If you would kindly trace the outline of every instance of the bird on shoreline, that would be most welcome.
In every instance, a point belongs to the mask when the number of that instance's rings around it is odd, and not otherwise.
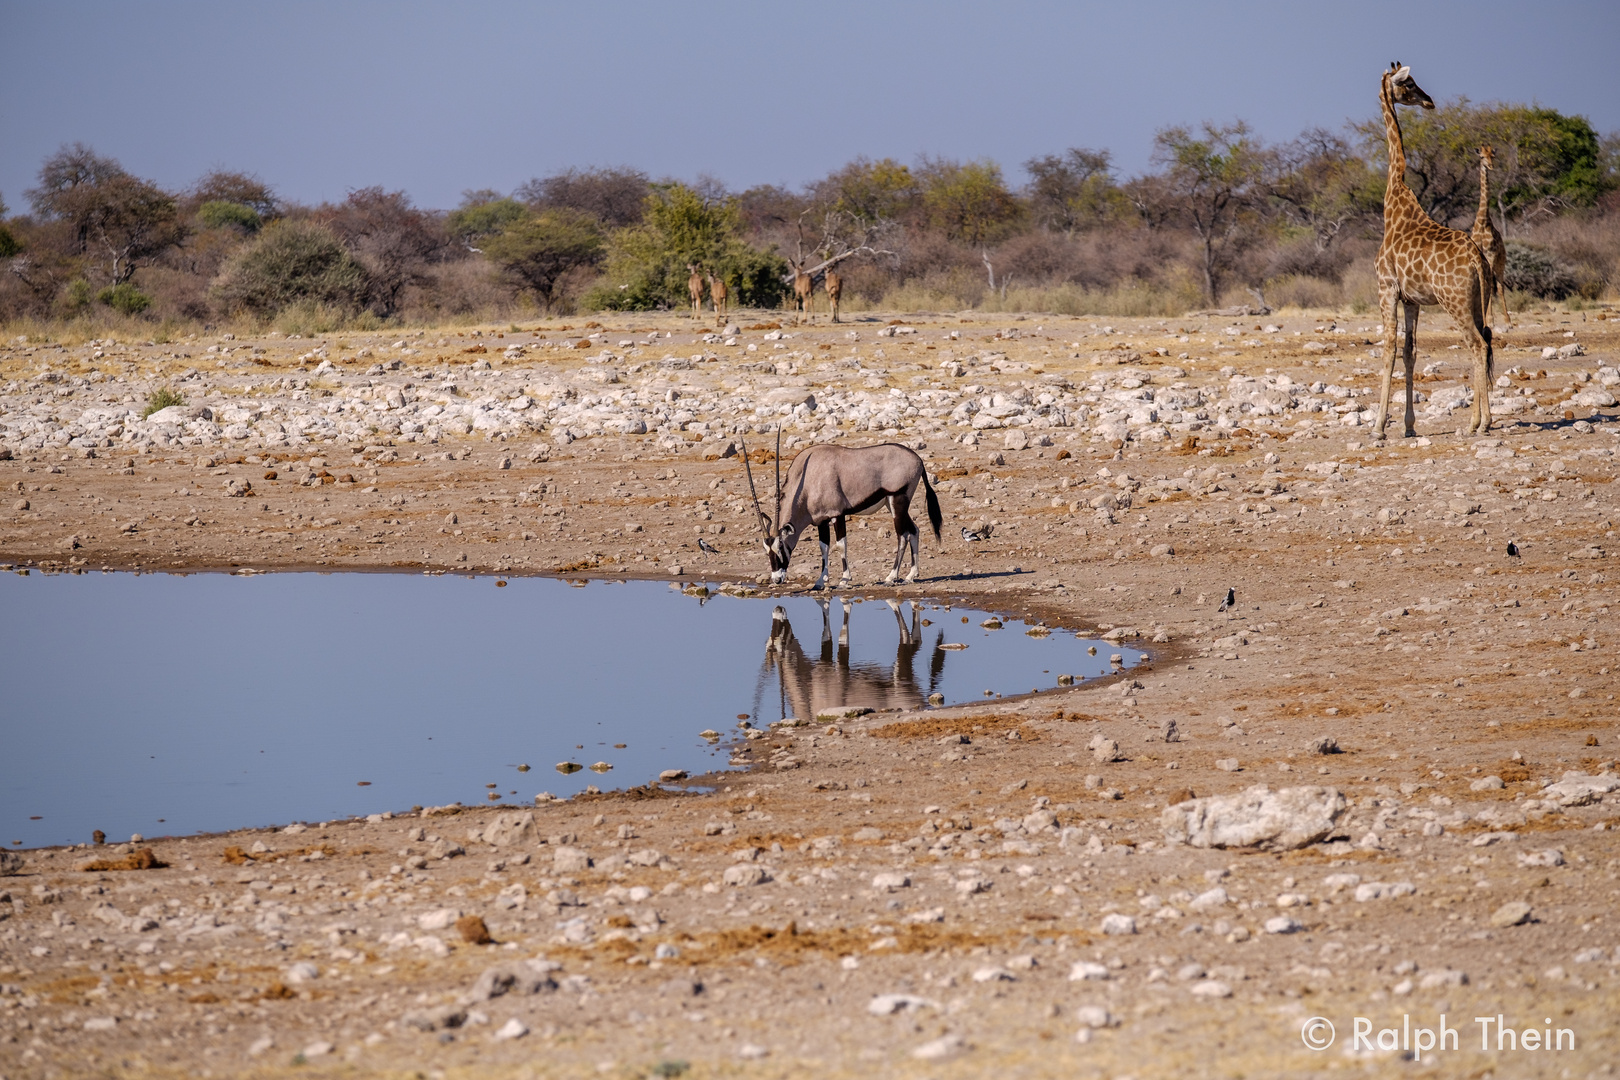
[[[962,538],[965,542],[974,543],[980,542],[985,539],[984,535],[979,532],[974,531],[962,526],[961,533]]]
[[[1224,612],[1236,606],[1236,602],[1235,587],[1229,587],[1225,596],[1218,608],[1218,612]]]
[[[719,554],[718,550],[704,539],[700,537],[698,543],[699,549],[708,554]]]
[[[1507,545],[1506,552],[1507,556],[1516,558],[1520,556],[1520,550],[1516,543],[1510,541]]]

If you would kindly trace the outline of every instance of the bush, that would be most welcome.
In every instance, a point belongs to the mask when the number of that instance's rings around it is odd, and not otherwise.
[[[89,282],[82,278],[76,278],[69,282],[62,292],[60,303],[63,311],[70,315],[82,312],[90,306],[95,294]]]
[[[261,227],[263,222],[259,214],[251,208],[239,203],[221,200],[203,202],[197,211],[197,218],[200,224],[208,228],[235,227],[247,233],[257,232]]]
[[[185,404],[185,399],[183,393],[164,387],[152,391],[148,397],[146,405],[142,413],[143,419],[165,408]]]
[[[152,303],[152,298],[146,294],[141,292],[130,282],[124,282],[103,289],[96,296],[97,301],[125,315],[137,315],[148,309]]]
[[[245,309],[263,317],[272,317],[286,307],[299,303],[350,311],[360,308],[368,291],[367,273],[330,230],[311,222],[280,220],[265,227],[254,241],[227,265],[214,286],[215,296],[228,307]]]
[[[1576,277],[1569,266],[1545,250],[1515,241],[1506,243],[1507,264],[1504,279],[1507,288],[1545,299],[1563,300],[1576,291]]]
[[[0,258],[9,258],[21,252],[21,245],[10,231],[4,225],[0,225]]]
[[[548,313],[553,307],[558,285],[568,272],[578,267],[594,265],[602,256],[603,244],[599,229],[593,220],[581,214],[567,211],[546,211],[509,224],[500,232],[483,240],[483,250],[491,261],[533,293]]]

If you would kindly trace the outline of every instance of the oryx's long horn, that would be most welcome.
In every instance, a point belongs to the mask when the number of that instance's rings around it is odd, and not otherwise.
[[[781,447],[781,427],[779,422],[778,426],[775,465],[776,502],[773,532],[779,532],[781,527],[780,516],[780,511],[783,492],[782,491],[780,463]]]
[[[742,447],[742,457],[751,493],[761,524],[762,532],[766,532],[765,522],[769,520],[764,513],[757,496],[757,492],[751,473],[751,467],[745,440],[738,436]]]

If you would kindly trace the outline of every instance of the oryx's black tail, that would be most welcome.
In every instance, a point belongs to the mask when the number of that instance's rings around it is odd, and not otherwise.
[[[937,543],[941,537],[942,513],[938,499],[928,479],[925,467],[922,479],[925,492],[925,499],[928,519]]]

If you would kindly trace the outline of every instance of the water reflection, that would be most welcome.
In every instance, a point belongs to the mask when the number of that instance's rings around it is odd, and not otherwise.
[[[774,675],[778,684],[778,718],[796,717],[807,720],[843,709],[862,706],[875,710],[918,707],[941,685],[946,655],[943,627],[934,631],[924,682],[919,683],[916,660],[923,645],[918,604],[910,603],[910,622],[901,614],[901,601],[885,601],[893,614],[898,634],[892,666],[871,660],[852,663],[850,653],[851,601],[842,600],[836,639],[832,628],[832,601],[819,598],[822,619],[819,655],[813,660],[797,639],[784,606],[774,607],[761,678]]]

